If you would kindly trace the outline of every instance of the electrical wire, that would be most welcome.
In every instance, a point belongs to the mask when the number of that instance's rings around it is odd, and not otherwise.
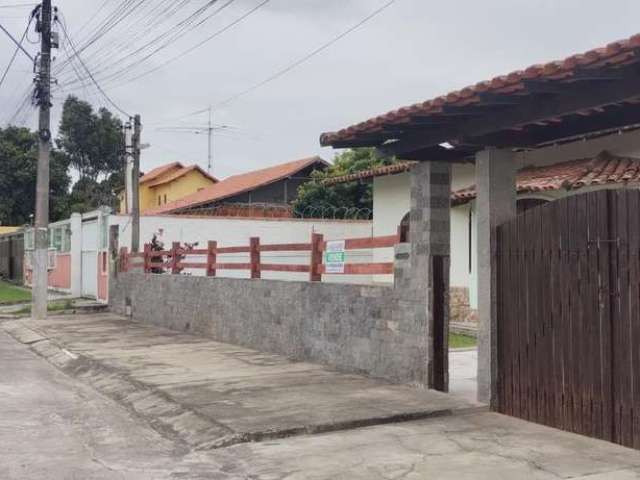
[[[73,51],[75,56],[89,77],[96,87],[107,101],[118,111],[127,117],[132,117],[129,113],[124,110],[109,97],[100,85],[96,80],[91,72],[87,67],[78,53],[74,45],[73,41],[69,35],[65,25],[64,16],[62,21],[58,22],[61,27],[70,46]]]
[[[24,32],[19,42],[19,44],[16,48],[0,80],[0,88],[1,88],[17,55],[26,37],[32,22],[33,18],[33,13],[29,18],[29,20]]]
[[[32,62],[34,61],[34,57],[26,51],[22,45],[22,42],[18,42],[8,30],[0,23],[0,29],[4,31],[11,39],[16,45],[18,49],[22,51]]]
[[[390,0],[355,24],[312,51],[289,65],[250,87],[214,105],[214,110],[227,105],[240,98],[278,79],[325,50],[365,24],[394,4],[397,0]]]
[[[263,0],[258,4],[244,14],[198,43],[176,55],[164,61],[164,62],[148,71],[133,77],[126,82],[116,86],[121,86],[135,81],[145,77],[163,68],[177,60],[182,58],[220,35],[241,22],[250,16],[272,0]]]

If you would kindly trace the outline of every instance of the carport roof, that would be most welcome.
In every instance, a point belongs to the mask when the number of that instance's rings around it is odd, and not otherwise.
[[[533,66],[491,79],[439,97],[395,110],[340,130],[322,134],[320,140],[321,145],[337,148],[375,146],[387,154],[398,155],[410,160],[458,160],[487,146],[533,148],[577,135],[640,123],[640,110],[637,105],[640,100],[640,34],[629,38],[561,60]]]

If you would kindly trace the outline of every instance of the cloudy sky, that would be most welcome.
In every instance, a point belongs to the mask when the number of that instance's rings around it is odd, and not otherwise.
[[[335,44],[288,73],[214,110],[214,124],[229,126],[214,137],[214,175],[221,177],[315,154],[331,160],[335,152],[318,146],[320,132],[338,129],[394,108],[423,100],[516,69],[579,52],[639,33],[640,2],[635,0],[396,0],[392,5]],[[219,0],[202,15],[198,22],[220,7],[220,11],[196,28],[184,28],[185,34],[177,40],[167,35],[149,42],[164,32],[174,32],[178,24],[208,0],[57,0],[57,5],[85,64],[115,103],[128,113],[141,113],[144,125],[143,142],[152,144],[143,154],[142,170],[175,160],[207,166],[207,136],[176,128],[205,126],[207,114],[186,115],[216,105],[257,84],[301,58],[364,19],[389,0],[271,0],[238,22],[264,0]],[[0,126],[11,120],[35,128],[36,117],[34,108],[19,108],[31,80],[30,61],[20,54],[0,90]],[[59,105],[69,93],[114,110],[92,84],[77,61],[65,67],[66,52],[60,50],[57,61],[59,87],[55,95],[54,122],[59,121]],[[0,0],[0,21],[18,38],[24,30],[29,7],[2,7],[29,2],[22,0]],[[101,32],[100,24],[123,7],[140,4],[87,47],[90,38]],[[3,71],[15,48],[0,32],[0,67]],[[188,53],[182,53],[222,29],[216,37]],[[27,49],[35,54],[38,45],[26,43]],[[145,58],[157,46],[163,49]],[[83,77],[84,85],[75,78]]]

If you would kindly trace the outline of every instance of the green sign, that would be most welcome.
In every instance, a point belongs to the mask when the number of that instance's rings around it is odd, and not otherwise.
[[[326,245],[325,256],[324,260],[325,266],[325,272],[328,273],[340,274],[344,273],[345,259],[345,240],[338,240],[336,241],[328,241]]]

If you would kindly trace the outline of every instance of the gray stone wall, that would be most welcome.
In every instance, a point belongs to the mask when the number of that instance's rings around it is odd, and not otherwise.
[[[447,391],[448,382],[447,341],[449,306],[448,276],[450,224],[450,168],[448,164],[427,162],[412,168],[411,176],[410,243],[396,246],[394,287],[200,277],[127,273],[111,278],[110,303],[113,311],[125,315],[130,308],[134,320],[174,329],[194,332],[220,341],[285,355],[293,359],[324,363],[344,371],[362,373],[400,383],[411,383]],[[435,259],[444,277],[434,281]]]
[[[398,298],[393,287],[217,278],[176,275],[160,275],[127,272],[111,278],[110,303],[112,311],[123,315],[127,313],[126,305],[130,303],[133,320],[177,330],[192,332],[220,341],[285,355],[293,359],[319,362],[347,372],[362,373],[396,382],[426,385],[427,373],[427,345],[425,341],[425,306],[421,302]]]

